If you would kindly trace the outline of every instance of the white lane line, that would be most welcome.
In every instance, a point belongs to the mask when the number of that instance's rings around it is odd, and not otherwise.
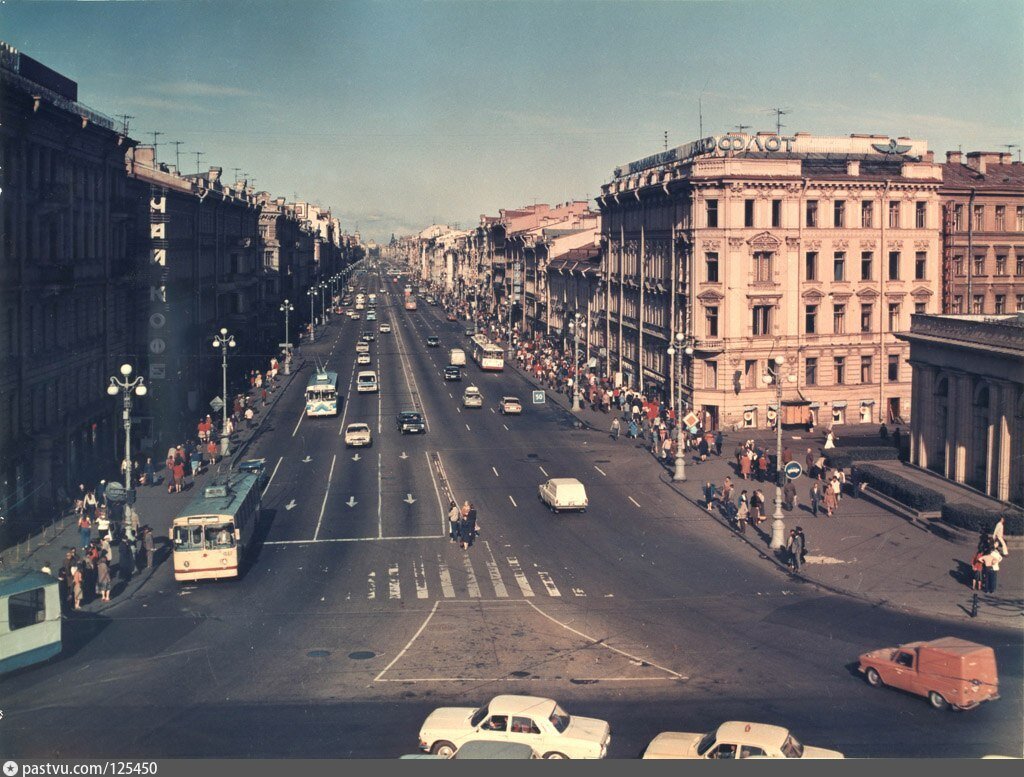
[[[421,626],[406,645],[384,669],[374,678],[374,682],[380,681],[380,679],[394,664],[398,662],[424,630],[434,615],[441,600],[436,600],[433,607]]]
[[[510,500],[514,507],[518,507],[518,506],[514,499],[511,495],[508,495]]]
[[[378,395],[378,434],[382,434],[382,420],[383,416],[382,411],[382,396],[378,388],[377,397]]]
[[[295,437],[305,415],[305,406],[300,413],[299,419],[292,433],[292,437]]]
[[[271,484],[283,460],[283,456],[279,458],[279,459],[274,469],[272,474],[265,487],[261,493],[261,498],[265,495]]]
[[[516,557],[507,557],[507,561],[513,573],[514,578],[519,586],[524,597],[533,597],[534,593],[521,567],[520,563]]]
[[[399,341],[399,356],[403,374],[410,394],[410,401],[415,397],[420,396],[415,374],[406,355],[406,347],[401,327],[396,328]],[[425,425],[428,433],[430,429],[429,420],[424,404],[421,400],[417,409],[422,413]],[[412,382],[410,385],[410,376]]]
[[[634,499],[633,500],[632,496],[628,496],[628,498],[635,506],[640,507],[641,507],[639,503]]]
[[[674,671],[648,660],[640,658],[608,644],[606,640],[597,640],[577,630],[566,624],[561,622],[544,612],[532,602],[527,602],[532,608],[544,617],[567,630],[594,644],[605,648],[634,661],[647,664],[668,674],[678,679],[685,680],[689,678]]]
[[[492,585],[498,598],[508,598],[508,593],[500,574],[498,566],[488,542],[484,540],[484,544],[490,557],[489,560],[485,561]]]
[[[492,467],[492,471],[496,477],[500,477],[495,467],[493,465]]]
[[[464,566],[467,577],[467,585],[468,593],[471,598],[480,598],[481,594],[475,573],[468,556],[464,556]]]
[[[560,597],[561,593],[548,573],[541,571],[537,573],[542,583],[547,590],[549,595],[553,597]]]
[[[344,431],[346,418],[350,403],[352,386],[356,372],[355,365],[353,365],[349,383],[344,399],[345,404],[340,425],[338,434],[342,435]]]
[[[321,527],[327,501],[336,460],[336,453],[332,457],[332,462],[325,490],[325,494],[322,504],[320,513],[314,535],[313,540],[316,541]]]
[[[465,424],[466,428],[471,431],[470,427],[467,422],[467,424]]]
[[[449,393],[449,397],[452,398],[453,398],[453,394],[452,396],[451,392],[447,392]]]
[[[461,407],[457,407],[457,413],[458,411],[461,415]]]
[[[510,431],[509,427],[503,423],[503,427],[504,427],[506,431]]]
[[[418,562],[414,562],[413,566],[415,583],[416,586],[417,598],[424,599],[428,597],[428,591],[424,564],[422,559]]]
[[[368,587],[368,593],[367,598],[371,600],[376,598],[376,571],[371,571],[368,575],[367,583]]]
[[[382,463],[381,459],[382,455],[380,452],[378,455],[378,530],[378,538],[383,538],[382,521]]]
[[[446,563],[441,558],[438,554],[438,567],[443,596],[446,598],[454,598],[455,594],[450,572]]]
[[[607,476],[605,472],[599,467],[595,465],[594,464],[594,468],[603,476]]]
[[[550,477],[548,473],[546,471],[542,466],[538,465],[538,466],[540,470],[546,477]]]
[[[430,472],[438,503],[441,517],[441,527],[442,535],[448,534],[449,529],[447,522],[447,511],[444,507],[434,470],[430,460],[429,454],[425,450],[424,454],[427,459],[428,465],[428,471]],[[440,466],[440,457],[438,452],[437,459]]]
[[[494,408],[490,408],[490,412],[493,414],[495,414],[495,412]]]
[[[391,564],[388,569],[388,583],[389,599],[401,599],[401,591],[399,575],[399,568],[397,564]]]

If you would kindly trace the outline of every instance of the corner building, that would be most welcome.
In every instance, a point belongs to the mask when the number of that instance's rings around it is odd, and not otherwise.
[[[708,137],[617,168],[597,200],[602,214],[602,284],[595,301],[594,342],[608,354],[608,368],[626,384],[674,401],[679,390],[683,406],[704,412],[705,428],[769,428],[781,412],[783,424],[837,424],[909,422],[911,382],[907,345],[894,334],[908,327],[911,314],[939,312],[942,171],[924,141],[865,135],[842,137],[733,133]],[[784,357],[782,407],[777,407],[774,359]],[[685,337],[681,348],[671,356],[666,350],[677,332]]]

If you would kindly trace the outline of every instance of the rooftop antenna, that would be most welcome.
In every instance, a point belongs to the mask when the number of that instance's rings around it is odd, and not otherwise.
[[[153,131],[151,134],[153,135],[154,159],[154,165],[157,160],[157,145],[158,147],[157,138],[159,136],[165,134],[165,133],[157,131]]]
[[[196,158],[197,172],[198,176],[200,172],[200,157],[206,154],[205,152],[199,151],[197,152],[191,152],[195,154]]]
[[[1008,153],[1012,156],[1013,151],[1012,150],[1016,148],[1018,157],[1018,162],[1021,162],[1021,149],[1020,144],[1013,143],[1003,144],[1003,145],[1007,150]]]
[[[790,113],[791,113],[791,109],[775,108],[768,109],[776,114],[776,124],[777,128],[776,133],[781,135],[781,128],[786,125],[782,124],[781,117]]]
[[[663,134],[663,150],[667,151],[668,147],[668,131],[666,130]]]
[[[176,169],[180,175],[180,147],[183,143],[183,141],[171,141],[168,143],[175,145],[175,149]]]
[[[703,130],[702,107],[702,96],[698,98],[699,114],[699,137],[702,139],[704,135]]]
[[[126,137],[128,136],[129,128],[129,120],[137,117],[125,114],[121,114],[116,117],[122,119],[122,134]]]
[[[751,128],[751,125],[746,125],[741,123],[735,126],[735,130],[742,134],[746,130]]]
[[[243,169],[239,167],[233,167],[232,169],[234,177],[234,179],[236,183],[240,180],[239,176],[239,172]]]

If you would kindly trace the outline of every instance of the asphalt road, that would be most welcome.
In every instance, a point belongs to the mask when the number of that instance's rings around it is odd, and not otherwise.
[[[499,692],[550,696],[572,712],[611,721],[611,758],[634,758],[661,730],[706,731],[729,719],[787,725],[804,743],[839,749],[849,756],[970,756],[1023,753],[1022,634],[875,607],[794,582],[661,484],[648,456],[625,440],[578,428],[558,406],[530,404],[530,386],[512,370],[484,374],[469,362],[462,382],[444,382],[441,372],[451,346],[469,347],[461,323],[447,322],[438,306],[403,311],[400,287],[387,281],[375,323],[337,318],[307,351],[338,372],[345,399],[338,418],[303,418],[302,374],[281,400],[251,454],[266,457],[273,476],[265,492],[261,539],[241,580],[178,585],[166,563],[138,595],[100,616],[73,617],[66,624],[67,646],[59,660],[4,678],[2,730],[6,757],[392,757],[415,750],[419,725],[436,705],[481,705]],[[869,688],[852,669],[861,651],[946,634],[993,645],[1000,667],[1002,699],[967,713],[937,712],[916,696]],[[577,477],[587,486],[591,507],[585,514],[552,515],[537,500],[537,484],[557,475]],[[480,511],[481,538],[467,553],[448,541],[444,514],[448,490],[459,501],[471,499]],[[376,335],[371,351],[381,387],[377,394],[356,394],[353,382],[357,336],[388,320],[394,332]],[[369,449],[345,449],[342,428],[355,421],[370,423],[375,440]],[[394,417],[403,408],[426,413],[428,433],[402,436]],[[505,393],[524,400],[523,416],[502,417],[495,407]],[[483,409],[462,408],[461,391],[476,384],[486,398]],[[429,333],[441,337],[441,348],[426,348]]]

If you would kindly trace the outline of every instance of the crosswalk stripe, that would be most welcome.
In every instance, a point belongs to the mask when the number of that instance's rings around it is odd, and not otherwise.
[[[485,561],[487,566],[492,585],[498,598],[508,598],[508,593],[500,574],[498,567],[495,561],[493,559]]]
[[[376,598],[376,573],[372,570],[368,575],[368,594],[367,598],[372,600]]]
[[[438,555],[439,574],[441,582],[442,592],[445,598],[454,598],[455,594],[450,572],[447,564],[442,561],[440,555]]]
[[[481,594],[479,586],[471,563],[468,556],[464,556],[464,565],[467,577],[467,585],[468,593],[471,598],[480,598]]]
[[[507,557],[507,561],[519,586],[524,597],[533,597],[534,593],[516,557]]]
[[[539,572],[537,573],[548,592],[549,595],[553,597],[560,597],[561,593],[554,583],[554,582],[549,574],[545,572]]]
[[[417,598],[424,599],[428,597],[428,592],[425,569],[422,559],[418,563],[414,562],[414,575],[417,594]]]
[[[389,599],[401,599],[401,592],[399,576],[399,567],[396,565],[390,565],[388,571],[388,577]]]

